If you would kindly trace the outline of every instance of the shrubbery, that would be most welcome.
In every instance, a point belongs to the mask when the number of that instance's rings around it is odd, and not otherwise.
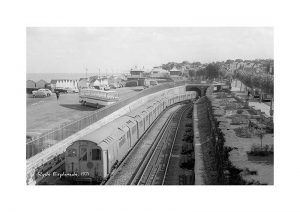
[[[254,156],[265,156],[272,155],[274,152],[273,145],[268,145],[260,146],[256,144],[253,144],[250,151],[247,152],[247,154]]]

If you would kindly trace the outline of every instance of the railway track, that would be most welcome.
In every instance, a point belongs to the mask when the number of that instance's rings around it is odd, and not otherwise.
[[[130,185],[164,185],[169,167],[171,157],[174,145],[178,132],[181,120],[185,112],[193,105],[189,104],[180,108],[172,114],[161,129],[152,145],[137,168],[135,172],[130,179],[127,184]]]
[[[158,149],[162,150],[161,146],[159,144],[165,142],[159,142],[157,141],[161,141],[167,137],[170,133],[170,129],[174,130],[174,126],[170,127],[170,125],[174,125],[174,123],[178,122],[179,124],[183,113],[183,109],[188,109],[187,106],[182,106],[178,109],[177,109],[173,112],[171,114],[167,119],[157,134],[154,140],[154,141],[146,153],[142,161],[137,167],[138,168],[135,167],[137,171],[131,176],[136,176],[131,178],[127,177],[127,182],[123,183],[126,185],[127,184],[136,184],[136,178],[141,171],[144,166],[145,161],[147,161],[147,159],[154,158],[153,153],[154,155],[154,150],[158,151]],[[139,148],[139,145],[142,145],[141,142],[137,142],[137,143],[124,159],[112,173],[110,177],[107,181],[102,183],[102,185],[113,185],[111,182],[114,177],[115,174],[119,172],[122,167],[128,163],[127,159],[134,151],[135,153],[135,149]],[[169,110],[179,105],[182,105],[182,103],[178,103],[173,105],[168,109],[168,110],[160,114],[141,138],[140,140],[144,139],[147,134],[152,130],[154,126],[158,124],[158,122],[163,115]],[[51,177],[48,179],[43,179],[42,182],[47,182],[47,184],[55,184],[57,181],[57,179]],[[57,171],[63,164],[64,166],[64,161],[62,161],[59,167],[56,167],[51,169],[51,173]],[[171,151],[167,159],[167,163],[169,162],[171,154]],[[176,125],[176,135],[178,130],[179,125],[177,123]],[[180,113],[181,114],[180,119],[178,119],[178,113]],[[174,136],[173,141],[174,142],[176,138],[176,136]],[[173,144],[171,148],[172,150],[173,146]],[[60,183],[64,184],[64,182]],[[190,108],[191,104],[189,107]],[[138,183],[141,184],[143,183]]]
[[[147,154],[154,142],[143,142],[143,141],[148,139],[149,141],[149,135],[155,126],[160,124],[159,121],[162,121],[164,115],[168,113],[171,110],[182,104],[183,103],[175,103],[175,104],[171,106],[165,111],[161,113],[142,136],[136,144],[128,153],[118,166],[112,173],[108,180],[102,184],[105,185],[114,185],[115,181],[119,182],[123,180],[118,180],[118,178],[124,178],[124,182],[120,183],[125,185],[128,184],[128,180],[140,165],[140,163],[136,162],[140,159],[137,157],[133,160],[135,164],[130,166],[135,168],[134,169],[130,174],[130,170],[122,171],[128,167],[125,167],[132,163],[130,160],[134,157],[135,153],[137,155],[144,151],[143,156]],[[159,133],[155,133],[155,139],[151,139],[153,140],[157,140],[157,139],[163,131],[167,125],[167,124],[171,119],[171,115],[175,113],[173,111],[170,116],[169,116],[161,127],[159,131]],[[126,175],[124,176],[119,176],[121,175]],[[147,149],[146,151],[144,150]]]

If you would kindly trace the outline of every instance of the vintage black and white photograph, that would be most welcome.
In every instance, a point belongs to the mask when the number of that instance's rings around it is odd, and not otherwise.
[[[95,186],[118,185],[195,185],[274,185],[274,113],[274,54],[273,27],[26,27],[26,185],[90,185]]]
[[[299,117],[298,107],[299,73],[298,68],[300,40],[298,1],[244,0],[150,0],[120,0],[106,1],[100,0],[72,1],[58,0],[28,1],[13,0],[0,2],[1,38],[1,150],[1,197],[0,211],[16,212],[20,211],[41,212],[86,212],[90,211],[111,212],[208,212],[299,211],[297,192],[300,188],[298,127]]]

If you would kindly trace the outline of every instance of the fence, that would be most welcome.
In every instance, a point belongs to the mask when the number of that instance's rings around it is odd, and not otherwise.
[[[151,87],[140,92],[136,95],[103,108],[96,111],[89,115],[85,117],[75,121],[67,124],[51,131],[33,140],[28,140],[26,144],[26,159],[27,159],[37,154],[59,142],[94,123],[98,121],[104,117],[125,106],[134,101],[142,97],[159,91],[177,86],[183,85],[186,82],[178,82],[176,83],[167,83],[161,84],[157,86]]]

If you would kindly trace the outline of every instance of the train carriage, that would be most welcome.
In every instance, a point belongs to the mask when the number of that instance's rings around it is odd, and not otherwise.
[[[81,173],[86,172],[90,178],[95,179],[103,178],[107,177],[107,173],[110,173],[111,170],[116,163],[121,161],[128,152],[133,144],[137,141],[137,130],[134,130],[137,124],[133,118],[126,116],[122,116],[114,121],[87,135],[82,137],[80,140],[76,141],[71,145],[67,148],[66,155],[66,172],[69,173],[74,173],[72,172]]]
[[[159,102],[158,109],[158,114],[160,114],[163,110],[163,99],[161,98],[157,101]]]
[[[149,112],[146,107],[143,109],[142,115],[144,115],[145,119],[144,120],[145,126],[145,130],[149,127],[151,123],[150,122],[150,116]]]
[[[146,109],[148,113],[149,117],[149,125],[151,125],[154,120],[153,117],[153,110],[154,110],[153,106],[148,105]]]
[[[146,119],[147,113],[144,108],[140,108],[127,114],[127,116],[134,118],[134,119],[137,123],[137,137],[140,138],[145,131],[145,126],[147,127],[150,125],[148,124],[147,126]]]
[[[127,129],[128,127],[129,131],[128,138],[130,141],[130,147],[134,146],[138,139],[137,127],[137,123],[135,119],[131,117],[128,117],[128,119],[124,125],[123,124],[122,129]]]
[[[154,114],[153,118],[153,122],[158,116],[159,112],[159,102],[157,101],[156,100],[153,104],[154,109],[154,113],[152,114]]]
[[[68,147],[65,156],[66,161],[65,166],[67,173],[88,173],[88,176],[94,180],[100,181],[108,177],[115,165],[122,160],[143,134],[166,107],[180,101],[195,98],[196,94],[193,90],[184,94],[176,94],[169,97],[170,98],[162,97],[147,104],[111,122],[76,141]]]
[[[174,102],[174,96],[171,96],[169,99],[169,105],[172,105]]]
[[[168,105],[168,99],[167,98],[163,96],[161,99],[163,105],[162,106],[162,112]]]

